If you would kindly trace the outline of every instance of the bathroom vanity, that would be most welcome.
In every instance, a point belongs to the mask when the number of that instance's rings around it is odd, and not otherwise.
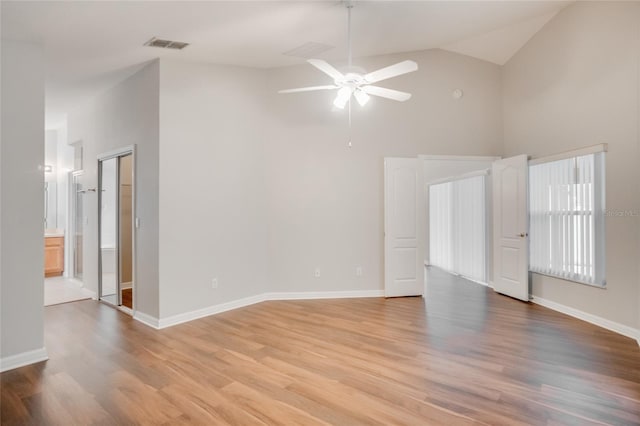
[[[44,262],[44,271],[45,277],[59,276],[63,274],[64,268],[64,232],[47,232],[45,235]]]

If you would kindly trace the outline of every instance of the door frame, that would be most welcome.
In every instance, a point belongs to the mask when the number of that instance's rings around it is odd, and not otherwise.
[[[78,193],[84,194],[88,193],[86,189],[79,191],[76,190],[75,183],[76,178],[84,175],[84,170],[76,170],[68,172],[68,217],[69,241],[65,241],[65,247],[68,243],[70,249],[66,255],[68,255],[69,278],[84,282],[84,273],[81,279],[76,278],[76,257],[77,247],[76,230],[78,225],[77,220],[77,204]],[[80,225],[84,227],[84,221],[82,218]],[[83,199],[83,213],[86,211]],[[83,250],[84,248],[84,230],[83,228]],[[84,266],[84,255],[83,257],[83,268]]]
[[[103,302],[115,307],[120,310],[132,316],[136,313],[137,289],[137,263],[136,259],[137,235],[137,230],[136,194],[137,190],[136,177],[136,144],[133,144],[109,151],[101,154],[97,156],[97,173],[98,183],[97,188],[98,194],[97,227],[98,235],[97,242],[98,264],[98,293],[97,297],[101,302],[102,286],[102,267],[101,244],[101,213],[102,207],[101,202],[102,178],[101,167],[101,162],[110,159],[131,155],[132,159],[132,190],[131,194],[132,210],[131,221],[132,233],[132,308],[130,309],[121,305],[120,272],[120,246],[119,195],[117,199],[118,210],[117,221],[116,246],[117,278],[117,305],[112,305],[107,302]],[[116,178],[119,186],[119,161],[118,163]]]

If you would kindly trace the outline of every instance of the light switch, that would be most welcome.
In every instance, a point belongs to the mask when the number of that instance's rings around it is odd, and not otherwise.
[[[135,219],[135,227],[136,229],[140,228],[140,220],[137,216]]]

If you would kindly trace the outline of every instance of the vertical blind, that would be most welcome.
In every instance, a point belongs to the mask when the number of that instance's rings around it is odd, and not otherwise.
[[[485,236],[486,232],[485,209],[485,176],[481,175],[430,185],[429,190],[429,263],[433,265],[477,281],[486,282],[486,244]]]
[[[604,219],[605,215],[604,178],[604,153],[597,153],[533,165],[529,169],[530,250],[530,271],[590,284],[604,285]]]

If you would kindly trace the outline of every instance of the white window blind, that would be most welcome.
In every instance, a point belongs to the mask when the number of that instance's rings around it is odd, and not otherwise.
[[[604,181],[604,152],[531,165],[529,169],[530,250],[530,271],[585,283],[603,286],[605,282],[604,229],[605,206]]]
[[[485,236],[486,232],[485,211],[485,176],[481,175],[459,179],[448,182],[430,185],[429,190],[429,238],[430,242],[429,259],[430,264],[480,282],[486,282],[486,251]]]

